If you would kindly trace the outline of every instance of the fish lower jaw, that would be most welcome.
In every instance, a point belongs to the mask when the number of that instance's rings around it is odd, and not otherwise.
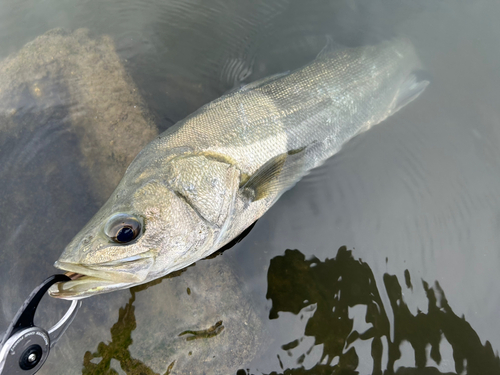
[[[128,288],[146,282],[147,273],[139,275],[127,272],[119,269],[114,272],[107,267],[99,267],[98,265],[84,266],[76,264],[57,261],[54,265],[60,269],[66,271],[65,275],[69,277],[71,281],[58,283],[52,286],[48,292],[51,297],[70,300],[86,298],[95,295]]]
[[[55,284],[48,290],[48,294],[52,297],[61,299],[76,300],[90,297],[99,294],[101,294],[117,290],[128,288],[136,284],[134,283],[117,283],[109,280],[101,279],[95,277],[72,273],[65,273],[73,280],[66,282],[62,282]]]

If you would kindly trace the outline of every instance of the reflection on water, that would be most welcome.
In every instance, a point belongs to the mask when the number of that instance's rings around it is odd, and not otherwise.
[[[426,312],[418,310],[414,315],[404,300],[405,293],[411,293],[413,288],[410,274],[405,271],[405,287],[395,275],[384,274],[384,292],[389,296],[390,304],[386,310],[370,266],[365,262],[355,259],[345,247],[340,247],[335,258],[322,261],[314,257],[308,260],[299,250],[286,250],[284,255],[272,258],[268,272],[268,285],[267,298],[273,302],[268,318],[275,320],[280,318],[281,313],[291,313],[303,319],[308,314],[303,336],[281,345],[282,352],[276,355],[282,371],[273,371],[268,375],[308,375],[359,374],[358,364],[372,363],[371,374],[398,374],[402,375],[419,374],[487,374],[500,372],[500,359],[488,341],[483,345],[478,335],[465,319],[456,315],[450,306],[438,282],[432,287],[422,280],[428,303]],[[165,357],[169,363],[165,373],[155,372],[147,362],[134,358],[129,349],[133,343],[132,333],[137,327],[135,308],[137,294],[167,279],[181,275],[185,269],[163,278],[130,290],[131,295],[125,306],[119,309],[118,320],[110,329],[111,341],[98,343],[96,352],[87,351],[84,356],[82,375],[117,374],[119,370],[131,375],[153,375],[185,373],[176,371],[176,357]],[[224,330],[223,322],[219,321],[205,329],[189,329],[179,333],[177,337],[184,336],[187,341],[209,339],[218,335]],[[414,363],[412,367],[396,364],[402,357],[402,350],[411,351]],[[321,347],[321,354],[312,367],[303,365],[315,347]],[[440,363],[453,360],[455,372],[443,372],[439,367]],[[293,357],[297,366],[290,368],[283,368],[282,356]],[[240,369],[236,375],[255,374],[260,372]],[[311,346],[301,345],[306,337],[314,338]],[[369,351],[356,349],[364,342],[369,344]],[[444,342],[451,347],[451,351],[446,349]],[[363,329],[356,328],[364,325]]]
[[[149,287],[161,283],[162,279],[176,277],[184,271],[177,271],[172,274],[144,285],[138,286],[130,289],[131,296],[127,304],[119,309],[119,314],[118,321],[110,328],[111,337],[111,341],[107,343],[101,342],[97,345],[97,351],[93,353],[87,351],[84,356],[83,364],[82,375],[117,374],[116,370],[111,368],[112,362],[117,361],[122,371],[131,375],[160,375],[140,360],[132,358],[128,347],[132,344],[132,333],[137,327],[134,303],[136,299],[136,293]],[[164,375],[169,375],[176,361],[172,361],[168,367]]]
[[[429,357],[438,365],[444,360],[442,350],[444,339],[451,347],[456,373],[483,374],[500,372],[500,360],[487,340],[484,346],[475,331],[465,319],[456,315],[450,306],[438,282],[431,288],[426,281],[422,281],[428,300],[427,312],[419,311],[413,315],[403,297],[405,293],[412,292],[411,275],[406,271],[406,288],[402,288],[396,275],[384,274],[384,287],[390,301],[390,306],[384,307],[372,270],[367,263],[353,258],[351,251],[342,246],[334,259],[327,259],[323,262],[314,257],[307,260],[299,250],[287,250],[284,255],[273,258],[268,271],[268,285],[267,298],[272,301],[269,319],[279,319],[280,311],[299,315],[312,308],[314,312],[305,325],[304,336],[314,337],[314,345],[322,347],[321,359],[311,368],[305,369],[302,364],[313,348],[296,349],[304,338],[299,338],[282,346],[283,351],[296,359],[297,368],[283,369],[283,374],[358,374],[356,370],[360,361],[367,363],[369,358],[360,357],[356,350],[356,344],[362,341],[371,341],[370,355],[373,362],[372,374],[443,374],[436,367],[426,367]],[[401,349],[405,342],[409,342],[414,353],[414,367],[398,367],[395,363],[402,357]],[[352,327],[360,325],[354,320],[363,318],[367,326],[361,331]],[[355,314],[352,308],[364,306],[365,314]],[[387,314],[393,314],[390,320]],[[247,373],[241,370],[239,374]]]
[[[87,351],[84,358],[82,374],[113,374],[117,372],[110,369],[111,361],[114,359],[118,361],[122,370],[129,374],[159,375],[145,365],[142,361],[132,358],[128,348],[132,342],[131,333],[136,328],[136,324],[133,304],[135,300],[135,291],[131,290],[131,296],[125,307],[119,309],[119,316],[118,321],[111,327],[111,342],[107,343],[102,342],[98,344],[97,351],[94,353]]]

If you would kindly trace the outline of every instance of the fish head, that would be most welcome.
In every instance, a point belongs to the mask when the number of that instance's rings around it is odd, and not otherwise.
[[[184,267],[192,263],[192,259],[210,247],[213,236],[212,229],[184,200],[163,182],[155,178],[137,179],[128,172],[113,194],[105,204],[67,246],[61,256],[55,263],[55,267],[70,272],[75,279],[71,281],[54,285],[49,291],[50,296],[66,299],[78,299],[129,287],[147,282]]]

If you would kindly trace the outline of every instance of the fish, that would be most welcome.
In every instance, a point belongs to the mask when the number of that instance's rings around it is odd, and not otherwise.
[[[54,298],[79,299],[145,283],[186,267],[210,255],[237,237],[265,213],[280,197],[310,171],[338,152],[346,142],[389,117],[419,96],[429,83],[412,43],[407,38],[399,37],[372,45],[340,48],[329,43],[312,62],[294,71],[282,73],[247,84],[205,105],[152,140],[134,159],[110,198],[67,246],[55,264],[56,268],[67,271],[73,280],[55,285],[48,292]]]

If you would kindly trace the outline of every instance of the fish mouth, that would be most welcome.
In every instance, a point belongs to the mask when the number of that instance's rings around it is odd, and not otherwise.
[[[78,275],[78,277],[70,281],[57,283],[50,287],[47,293],[52,297],[60,299],[73,300],[87,298],[99,294],[106,293],[117,290],[128,288],[137,284],[131,283],[117,283],[112,281],[90,276],[68,272],[69,273],[64,273],[71,278],[70,274],[73,275]]]
[[[72,280],[70,281],[57,283],[52,286],[48,292],[51,297],[70,300],[86,298],[95,295],[123,289],[146,282],[149,271],[154,263],[154,258],[150,257],[143,257],[143,255],[116,261],[98,264],[85,265],[60,261],[55,262],[55,267],[69,272],[64,273]]]

